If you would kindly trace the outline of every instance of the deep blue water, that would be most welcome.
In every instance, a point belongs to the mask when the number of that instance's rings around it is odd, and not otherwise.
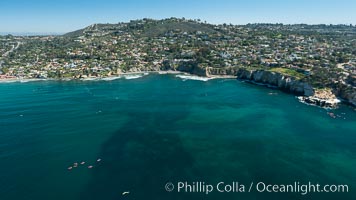
[[[148,200],[165,199],[329,199],[356,199],[356,112],[350,107],[343,105],[333,112],[340,116],[335,119],[328,116],[326,110],[299,103],[295,97],[278,91],[233,80],[185,81],[172,75],[149,75],[139,79],[106,81],[47,81],[20,83],[0,83],[0,200],[39,200],[144,199]],[[208,184],[215,184],[222,181],[229,183],[236,181],[249,187],[249,183],[262,181],[268,184],[290,184],[296,181],[303,183],[338,184],[348,184],[349,193],[316,193],[304,195],[297,193],[223,193],[213,192],[207,195],[200,193],[166,192],[164,187],[167,182],[177,183],[178,181],[189,182],[203,181]],[[75,162],[79,162],[79,166],[70,170],[66,169]],[[123,191],[131,191],[128,195],[122,196]],[[93,168],[87,169],[90,164]]]

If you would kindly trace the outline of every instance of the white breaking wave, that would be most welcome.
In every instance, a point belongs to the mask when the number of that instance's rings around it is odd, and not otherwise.
[[[98,77],[89,77],[81,79],[79,80],[86,81],[101,81],[99,80],[106,81],[110,81],[122,78],[129,79],[135,79],[143,77],[144,75],[148,75],[150,73],[144,73],[140,74],[124,74],[116,76],[108,77],[102,77],[104,78]]]
[[[124,75],[125,79],[135,79],[143,77],[143,75],[125,75],[125,77]]]
[[[95,78],[86,78],[80,79],[83,81],[93,81],[100,80],[100,78],[99,78],[93,77]]]
[[[19,82],[24,83],[38,81],[45,81],[48,79],[19,79]]]
[[[207,81],[215,78],[204,77],[189,75],[177,75],[175,76],[184,80],[194,80],[203,81]]]
[[[0,83],[10,83],[19,82],[19,80],[13,79],[9,80],[0,80]]]
[[[122,78],[122,76],[117,76],[113,77],[107,77],[100,79],[106,81],[110,81]]]
[[[126,74],[122,76],[126,79],[132,79],[143,78],[141,77],[146,76],[150,74],[147,72],[143,72],[145,73],[133,74]]]

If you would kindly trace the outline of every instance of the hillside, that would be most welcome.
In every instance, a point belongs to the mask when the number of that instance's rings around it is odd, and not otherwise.
[[[127,23],[109,24],[94,24],[82,29],[67,33],[63,36],[70,37],[78,37],[82,35],[91,34],[103,35],[112,34],[119,34],[125,32],[130,32],[134,34],[140,33],[143,36],[149,37],[153,37],[162,36],[174,32],[185,33],[183,32],[190,33],[202,32],[207,33],[212,33],[216,32],[213,25],[198,22],[198,21],[173,18],[168,18],[170,19],[160,20],[145,19],[139,20],[133,20]]]

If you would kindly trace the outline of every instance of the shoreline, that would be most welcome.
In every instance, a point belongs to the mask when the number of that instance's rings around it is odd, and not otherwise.
[[[99,77],[95,76],[82,78],[20,78],[18,77],[14,78],[10,78],[0,79],[0,83],[5,83],[22,82],[41,81],[61,81],[88,80],[98,80],[105,79],[116,78],[114,79],[123,78],[120,76],[131,75],[136,75],[141,74],[150,73],[152,72],[124,72],[126,73],[121,73],[117,75],[107,76]]]
[[[150,71],[128,72],[124,72],[116,75],[106,76],[100,77],[96,76],[81,78],[21,78],[18,77],[14,78],[8,78],[0,79],[0,83],[7,83],[22,82],[43,81],[72,81],[77,80],[81,81],[100,80],[113,80],[127,77],[128,76],[133,75],[131,76],[138,75],[143,75],[143,76],[151,74],[165,75],[169,74],[176,75],[180,75],[180,74],[184,75],[188,77],[198,77],[204,79],[210,80],[215,79],[236,79],[237,77],[238,76],[226,75],[212,75],[207,77],[203,77],[192,74],[185,72],[169,70],[167,71]]]
[[[185,72],[170,70],[165,71],[148,71],[130,72],[126,72],[115,75],[110,76],[96,77],[74,78],[64,78],[60,79],[56,78],[49,78],[45,79],[41,78],[10,78],[0,79],[0,83],[15,83],[17,82],[22,83],[40,81],[111,81],[122,78],[127,80],[141,78],[150,74],[167,75],[176,75],[175,77],[182,79],[183,81],[188,80],[207,81],[215,79],[234,79],[239,80],[242,82],[246,82],[255,85],[262,86],[278,90],[283,91],[277,87],[269,84],[256,82],[257,81],[239,79],[238,76],[228,75],[211,75],[203,77]],[[319,98],[315,96],[308,97],[295,95],[299,102],[307,105],[311,105],[326,109],[336,109],[338,104],[342,103],[343,104],[347,104],[347,102],[343,101],[336,97],[332,99]],[[311,99],[316,101],[320,100],[327,104],[327,106],[316,104],[312,102],[306,102],[305,99]],[[352,107],[356,107],[352,104],[351,105]]]

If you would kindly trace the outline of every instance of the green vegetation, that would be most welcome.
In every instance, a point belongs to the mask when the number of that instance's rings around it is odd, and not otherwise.
[[[295,77],[298,79],[302,79],[306,77],[306,75],[302,73],[296,71],[292,69],[284,68],[272,68],[270,69],[269,70],[269,71],[276,72],[283,74],[288,76]]]

